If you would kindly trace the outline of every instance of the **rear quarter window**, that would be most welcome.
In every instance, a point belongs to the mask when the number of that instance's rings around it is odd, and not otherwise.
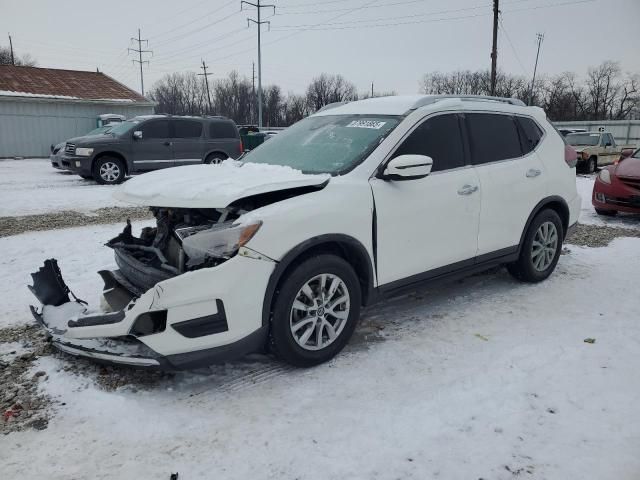
[[[211,138],[216,139],[237,139],[239,135],[237,127],[233,123],[229,122],[211,122],[209,128],[209,134]]]
[[[471,155],[472,163],[476,165],[515,158],[522,156],[519,132],[513,116],[505,114],[481,113],[470,113],[465,115],[471,146]]]
[[[515,116],[516,120],[521,128],[521,137],[522,149],[524,154],[531,152],[538,146],[543,135],[543,131],[541,129],[533,119],[527,117]]]

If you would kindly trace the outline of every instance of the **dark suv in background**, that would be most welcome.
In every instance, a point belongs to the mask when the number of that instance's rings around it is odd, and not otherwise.
[[[116,125],[105,134],[97,137],[81,137],[67,141],[61,160],[61,167],[76,173],[85,178],[93,178],[101,184],[114,184],[122,182],[127,174],[133,174],[163,168],[201,163],[217,163],[228,158],[237,158],[243,151],[237,127],[233,121],[224,117],[190,117],[158,115],[136,117]]]

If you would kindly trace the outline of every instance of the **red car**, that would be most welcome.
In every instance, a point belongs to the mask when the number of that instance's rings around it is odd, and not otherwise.
[[[592,196],[592,203],[598,215],[615,215],[619,212],[640,213],[640,149],[635,151],[629,149],[623,151],[619,160],[615,164],[604,167],[596,178]]]

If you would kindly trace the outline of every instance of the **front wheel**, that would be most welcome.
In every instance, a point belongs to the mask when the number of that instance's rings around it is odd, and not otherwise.
[[[587,173],[591,174],[595,172],[597,168],[597,161],[596,157],[590,157],[587,163]]]
[[[541,212],[534,218],[528,229],[523,242],[519,258],[516,262],[507,265],[508,271],[516,278],[522,281],[532,283],[539,282],[547,278],[555,269],[561,252],[564,235],[562,222],[558,214],[553,210],[548,209]]]
[[[117,158],[104,156],[98,159],[93,166],[93,178],[99,183],[109,185],[121,183],[125,177],[125,167],[123,162]]]
[[[361,291],[358,279],[351,265],[339,256],[324,254],[312,257],[299,263],[284,280],[277,291],[270,332],[270,343],[272,351],[281,359],[293,365],[301,367],[309,367],[328,361],[343,349],[352,335],[360,315]]]

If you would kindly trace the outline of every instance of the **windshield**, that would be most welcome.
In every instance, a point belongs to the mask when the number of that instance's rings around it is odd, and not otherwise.
[[[95,129],[86,134],[87,136],[98,135],[102,134],[107,133],[114,127],[111,126],[104,126]]]
[[[399,123],[403,117],[397,116],[341,115],[309,117],[275,135],[257,148],[247,153],[243,160],[247,162],[288,166],[306,173],[329,173],[334,175],[344,173],[354,168],[367,157]]]
[[[579,146],[583,145],[590,146],[594,146],[599,144],[600,134],[594,133],[595,134],[581,133],[574,133],[566,136],[566,139],[569,144],[573,146]]]
[[[119,135],[127,132],[140,122],[137,120],[130,120],[119,123],[118,125],[110,127],[109,134]]]

